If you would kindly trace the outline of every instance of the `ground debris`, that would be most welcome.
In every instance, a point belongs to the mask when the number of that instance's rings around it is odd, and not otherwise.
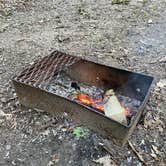
[[[50,127],[55,127],[57,125],[58,121],[56,118],[51,118],[49,121],[45,122],[44,123],[44,124],[39,123],[41,122],[36,122],[35,127],[39,129],[40,130],[45,130]]]
[[[1,110],[0,111],[0,117],[3,118],[4,117],[9,120],[12,116],[12,114],[10,114],[6,113]]]
[[[125,5],[129,4],[130,0],[112,0],[112,4],[125,4]]]
[[[159,151],[157,146],[153,145],[152,146],[152,147],[156,154],[159,154]]]
[[[75,127],[73,130],[73,135],[77,136],[75,137],[78,138],[86,138],[88,135],[88,130],[84,128],[80,127]]]
[[[113,153],[109,147],[105,144],[103,143],[99,143],[99,144],[103,149],[109,153],[110,157],[114,163],[114,164],[119,165],[119,161],[117,161],[113,154]]]
[[[111,166],[109,165],[113,166],[117,166],[114,161],[113,161],[109,155],[107,155],[105,156],[95,160],[93,160],[94,162],[102,164],[104,166]]]
[[[131,149],[141,162],[146,166],[147,166],[147,164],[144,160],[142,156],[143,155],[138,154],[140,153],[138,152],[137,151],[133,145],[129,140],[128,143],[128,144]]]
[[[158,87],[162,88],[166,87],[166,79],[161,79],[157,84]]]
[[[53,161],[54,163],[58,163],[60,159],[60,155],[58,154],[54,154],[53,156],[52,154],[51,161]]]

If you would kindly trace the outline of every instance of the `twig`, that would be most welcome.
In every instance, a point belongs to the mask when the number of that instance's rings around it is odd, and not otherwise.
[[[111,158],[117,166],[118,164],[119,166],[119,162],[116,160],[115,159],[112,153],[112,152],[109,147],[108,147],[104,144],[103,143],[99,143],[100,146],[106,151],[110,154]]]
[[[44,130],[50,127],[55,127],[57,125],[58,121],[54,120],[50,120],[52,121],[49,121],[42,125],[37,129],[42,130]]]
[[[147,166],[147,164],[144,160],[142,156],[138,153],[133,145],[129,140],[128,143],[128,144],[131,149],[138,158],[143,164],[143,165]]]
[[[19,113],[23,111],[22,109],[17,109],[17,110],[10,112],[13,114]]]
[[[55,126],[52,122],[50,122],[48,123],[43,125],[39,127],[39,130],[46,130],[47,128]]]
[[[9,99],[5,102],[5,104],[9,103],[14,100],[18,99],[18,97],[14,97]]]

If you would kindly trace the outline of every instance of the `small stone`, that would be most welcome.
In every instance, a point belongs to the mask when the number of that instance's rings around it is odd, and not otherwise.
[[[6,145],[6,150],[10,150],[11,149],[11,145]]]
[[[153,23],[152,19],[149,19],[148,22],[148,24],[152,24]]]
[[[59,136],[58,139],[61,140],[62,140],[62,136]]]
[[[52,132],[55,137],[57,135],[57,131],[53,129],[52,128]]]
[[[0,112],[0,117],[2,117],[6,115],[1,109]]]
[[[43,23],[45,21],[43,19],[39,21],[39,23]]]
[[[20,104],[19,101],[16,101],[15,104],[17,106],[21,105]]]
[[[50,161],[49,162],[47,165],[48,166],[53,166],[54,164],[54,162]]]
[[[6,103],[6,98],[1,98],[1,101],[2,103]]]
[[[142,140],[140,144],[141,149],[145,152],[147,152],[147,148],[144,140]]]
[[[38,128],[42,125],[38,120],[37,122],[35,122],[34,126]]]
[[[58,154],[54,154],[52,157],[52,161],[54,161],[54,163],[58,163],[60,159],[60,155]]]
[[[48,136],[50,133],[50,131],[48,130],[44,130],[46,131],[42,132],[43,137],[44,136]]]
[[[140,88],[137,88],[136,91],[139,92],[141,91]]]
[[[159,131],[162,133],[163,133],[163,129],[160,125],[159,127]]]
[[[28,63],[31,65],[32,65],[35,63],[33,62]]]

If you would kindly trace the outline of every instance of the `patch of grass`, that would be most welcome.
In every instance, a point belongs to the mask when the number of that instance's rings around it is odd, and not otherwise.
[[[73,133],[76,137],[77,138],[81,138],[89,136],[88,135],[88,130],[84,128],[80,127],[76,127],[73,129]]]

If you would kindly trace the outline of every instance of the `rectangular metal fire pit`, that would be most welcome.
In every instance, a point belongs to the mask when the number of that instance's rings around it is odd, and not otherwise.
[[[113,140],[117,144],[123,146],[126,142],[129,136],[132,132],[138,121],[143,111],[144,106],[149,96],[150,89],[153,81],[153,77],[107,66],[99,64],[77,57],[65,54],[61,52],[55,51],[51,55],[47,56],[31,65],[23,71],[17,76],[13,78],[13,83],[15,88],[21,104],[30,107],[44,110],[53,114],[57,116],[61,116],[65,112],[74,120],[79,123],[88,127],[93,130],[98,132],[102,135]],[[65,72],[69,76],[78,83],[85,83],[90,86],[94,86],[99,88],[105,91],[112,89],[118,94],[140,101],[139,106],[134,111],[136,112],[130,124],[126,125],[120,123],[108,117],[102,112],[97,109],[74,100],[67,95],[63,94],[63,86],[61,90],[61,83],[63,83],[63,77],[62,82],[57,85],[59,92],[58,94],[56,89],[52,89],[51,85],[53,81],[57,79],[61,72]]]

